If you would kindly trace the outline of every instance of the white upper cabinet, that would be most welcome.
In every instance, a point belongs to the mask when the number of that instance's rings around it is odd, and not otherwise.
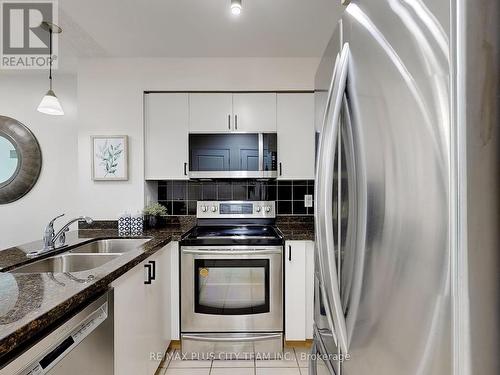
[[[277,122],[278,144],[278,179],[314,179],[315,138],[314,119],[314,94],[310,93],[277,93]]]
[[[188,179],[187,173],[188,165],[188,135],[189,113],[189,97],[187,93],[152,93],[145,95],[145,179],[150,180],[173,179]]]
[[[233,98],[231,93],[191,93],[189,96],[189,131],[201,133],[226,132],[233,130],[234,126],[232,102]]]
[[[276,93],[233,93],[233,105],[234,127],[234,131],[255,132],[276,132]]]
[[[326,104],[328,96],[328,92],[321,91],[317,91],[314,95],[315,99],[315,120],[314,118],[315,126],[315,132],[320,133],[321,133],[323,124],[325,108],[326,108]]]
[[[197,133],[268,132],[278,132],[278,174],[280,179],[313,179],[315,151],[314,93],[217,93],[151,93],[145,95],[145,180],[188,179],[189,162],[188,139],[189,132]]]

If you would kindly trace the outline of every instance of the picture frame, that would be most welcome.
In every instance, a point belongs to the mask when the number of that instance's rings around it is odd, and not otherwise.
[[[128,181],[128,135],[97,135],[95,136],[91,136],[91,148],[92,180],[97,181]]]

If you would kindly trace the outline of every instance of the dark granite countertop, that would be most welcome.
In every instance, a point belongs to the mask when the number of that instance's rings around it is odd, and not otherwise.
[[[276,220],[276,224],[279,229],[283,233],[285,240],[307,240],[314,241],[314,220],[312,216],[278,216]]]
[[[37,242],[0,251],[0,266],[2,270],[0,274],[0,366],[26,344],[49,330],[66,316],[108,289],[110,283],[142,261],[153,254],[171,241],[178,240],[186,228],[174,226],[159,230],[145,231],[143,237],[152,238],[139,248],[125,253],[121,256],[97,268],[88,271],[68,273],[37,273],[29,274],[5,272],[17,265],[35,261],[26,257],[27,252],[40,248],[42,242]],[[60,251],[66,252],[76,245],[97,239],[110,238],[127,238],[118,236],[117,229],[87,229],[68,233],[67,238],[68,246]],[[88,275],[95,277],[89,281]]]
[[[151,238],[148,242],[136,249],[125,253],[121,256],[95,269],[89,271],[69,273],[36,273],[32,274],[8,273],[9,270],[34,261],[26,256],[28,252],[42,248],[40,241],[0,251],[0,366],[28,343],[47,332],[71,313],[98,296],[109,288],[110,283],[172,241],[176,241],[196,223],[193,217],[171,219],[165,229],[145,231],[142,237]],[[67,233],[67,246],[57,253],[63,253],[78,245],[97,239],[114,238],[128,238],[118,236],[115,221],[101,221],[89,226],[81,225],[80,230]],[[312,217],[279,217],[276,224],[283,234],[286,240],[314,240],[314,226]],[[35,260],[57,254],[53,253]],[[92,280],[87,279],[89,275],[94,276]]]

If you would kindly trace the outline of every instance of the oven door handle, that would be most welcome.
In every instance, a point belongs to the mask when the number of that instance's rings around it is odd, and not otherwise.
[[[182,249],[182,254],[205,255],[251,255],[280,254],[283,252],[280,250],[269,249],[255,250],[250,250],[252,249],[246,250],[203,250],[199,249],[195,250],[187,249]]]
[[[217,342],[245,342],[262,341],[276,339],[282,337],[282,334],[273,334],[259,335],[243,337],[232,337],[228,336],[224,337],[208,337],[203,335],[189,334],[183,334],[182,339],[194,340],[194,341]]]

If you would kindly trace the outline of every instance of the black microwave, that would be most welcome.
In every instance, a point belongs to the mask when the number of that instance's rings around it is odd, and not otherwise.
[[[197,134],[189,134],[189,177],[194,179],[243,178],[277,178],[277,133],[221,133]]]

